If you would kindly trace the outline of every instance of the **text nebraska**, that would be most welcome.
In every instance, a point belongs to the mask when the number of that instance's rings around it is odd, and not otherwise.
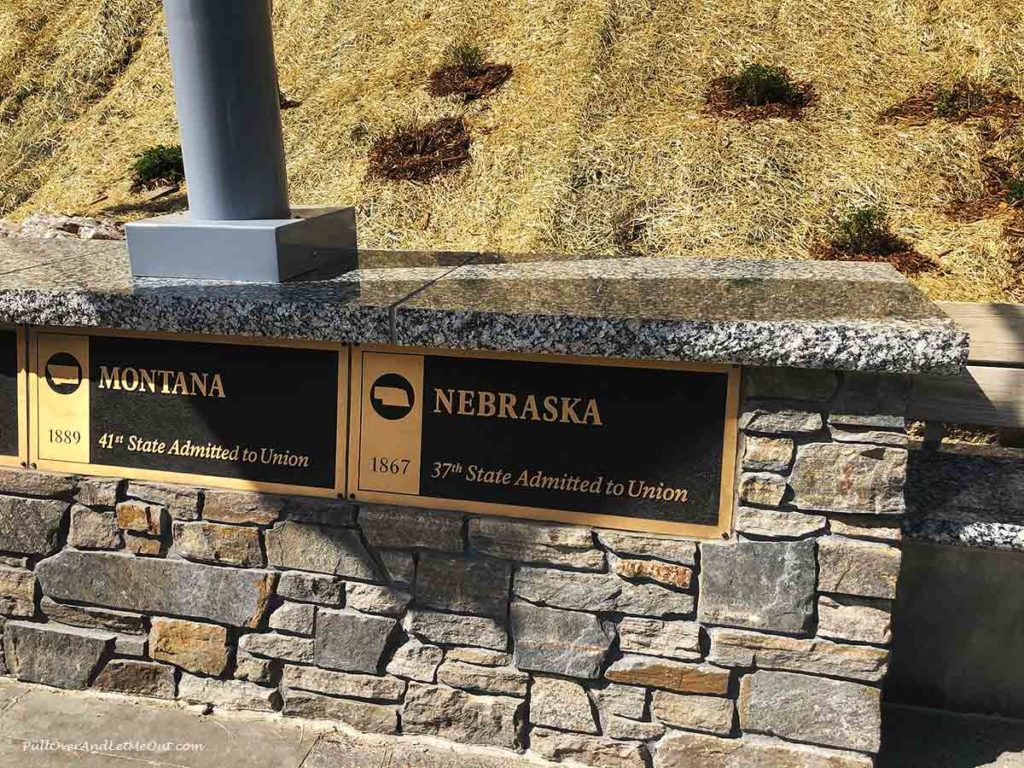
[[[474,416],[479,417],[568,424],[603,425],[597,401],[592,398],[585,400],[579,397],[528,394],[524,396],[503,392],[434,388],[435,399],[433,413],[441,415]]]

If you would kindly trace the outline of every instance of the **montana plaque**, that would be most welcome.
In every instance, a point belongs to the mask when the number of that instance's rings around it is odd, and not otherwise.
[[[361,500],[556,520],[614,528],[689,535],[719,536],[730,528],[739,370],[726,366],[621,361],[365,347],[353,351],[351,436],[349,452],[349,494]]]
[[[67,334],[39,331],[32,334],[31,349],[33,418],[32,455],[39,468],[201,484],[232,488],[335,496],[344,486],[345,407],[338,401],[347,388],[347,351],[336,345],[312,343],[84,333]]]

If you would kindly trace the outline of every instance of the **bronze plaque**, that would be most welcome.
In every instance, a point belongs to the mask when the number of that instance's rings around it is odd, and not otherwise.
[[[27,447],[28,437],[27,433],[26,374],[25,365],[26,353],[23,328],[0,327],[0,466],[17,466],[27,462],[28,454]]]
[[[39,468],[261,491],[333,496],[343,490],[348,352],[339,345],[158,335],[33,331],[31,339],[32,455]]]
[[[730,531],[739,371],[733,367],[495,354],[364,347],[353,351],[351,442],[349,452],[349,495],[360,500],[510,515],[651,532],[717,536]]]

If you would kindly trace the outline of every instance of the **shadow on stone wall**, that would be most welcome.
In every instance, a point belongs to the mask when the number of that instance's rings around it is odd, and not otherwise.
[[[1024,597],[1024,455],[971,455],[914,451],[910,455],[906,496],[908,509],[901,571],[893,620],[894,645],[891,668],[885,686],[887,701],[961,711],[1024,717]]]
[[[876,768],[980,768],[984,766],[1009,767],[1021,764],[1021,758],[1012,755],[1024,752],[1024,728],[1020,722],[889,705],[883,709],[883,746]]]

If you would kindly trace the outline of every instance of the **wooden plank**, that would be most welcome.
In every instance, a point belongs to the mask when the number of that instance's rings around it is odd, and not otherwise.
[[[1016,304],[949,302],[938,302],[939,307],[970,334],[970,362],[974,364],[1005,365],[1024,365],[1024,305]]]
[[[920,375],[915,377],[908,415],[911,419],[977,426],[1007,428],[1024,428],[1024,369],[969,366],[966,373],[953,377]]]

